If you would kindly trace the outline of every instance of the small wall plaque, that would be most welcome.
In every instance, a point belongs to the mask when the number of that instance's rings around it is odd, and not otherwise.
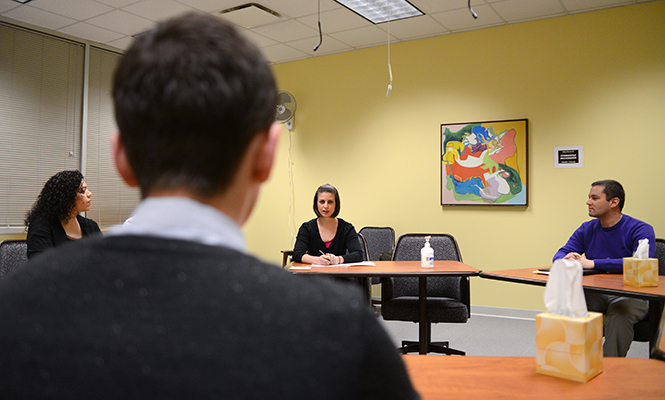
[[[559,146],[554,148],[554,164],[555,168],[582,168],[584,165],[583,146]]]

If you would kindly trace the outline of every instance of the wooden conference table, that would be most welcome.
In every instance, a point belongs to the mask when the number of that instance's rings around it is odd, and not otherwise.
[[[636,287],[623,284],[623,274],[598,274],[583,276],[582,283],[585,290],[594,291],[600,293],[638,298],[650,301],[648,314],[649,326],[649,335],[650,351],[655,346],[657,332],[661,315],[661,309],[659,305],[665,302],[665,276],[659,276],[659,286],[653,287]],[[518,269],[491,271],[484,271],[479,275],[483,278],[526,284],[545,286],[549,275],[537,274],[533,272],[538,268],[522,268]]]
[[[426,317],[427,277],[444,276],[477,276],[480,272],[479,270],[457,261],[446,261],[434,260],[434,269],[421,268],[421,261],[372,261],[376,265],[368,266],[355,265],[347,266],[313,266],[309,269],[298,269],[310,266],[309,264],[297,263],[292,263],[289,269],[292,273],[301,274],[327,275],[342,277],[419,277],[419,353],[424,355],[428,352]]]
[[[603,372],[586,383],[582,383],[536,373],[536,362],[534,357],[485,357],[473,356],[461,357],[402,355],[414,387],[420,393],[422,400],[514,399],[568,400],[613,399],[665,399],[665,385],[662,380],[665,375],[665,362],[653,359],[633,358],[603,358]]]

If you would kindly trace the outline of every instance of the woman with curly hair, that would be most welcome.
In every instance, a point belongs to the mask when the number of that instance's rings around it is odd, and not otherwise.
[[[32,208],[26,215],[28,258],[55,246],[90,235],[101,234],[101,231],[96,222],[78,214],[90,210],[92,193],[88,189],[81,172],[77,170],[60,171],[50,178],[46,183]]]

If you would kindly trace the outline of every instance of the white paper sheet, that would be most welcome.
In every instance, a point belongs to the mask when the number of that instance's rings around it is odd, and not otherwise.
[[[365,262],[351,263],[345,263],[333,265],[328,265],[312,264],[312,267],[339,267],[360,266],[373,266],[377,265],[373,262],[369,261],[363,261]]]

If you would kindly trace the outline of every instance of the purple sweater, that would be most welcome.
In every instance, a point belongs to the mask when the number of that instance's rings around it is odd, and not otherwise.
[[[646,223],[624,214],[619,222],[610,228],[604,228],[597,218],[583,223],[572,235],[566,244],[554,255],[553,260],[564,258],[569,252],[576,252],[584,255],[595,262],[594,269],[614,273],[623,273],[623,258],[632,256],[638,245],[638,241],[645,238],[649,239],[649,258],[655,258],[655,233],[653,227]]]

